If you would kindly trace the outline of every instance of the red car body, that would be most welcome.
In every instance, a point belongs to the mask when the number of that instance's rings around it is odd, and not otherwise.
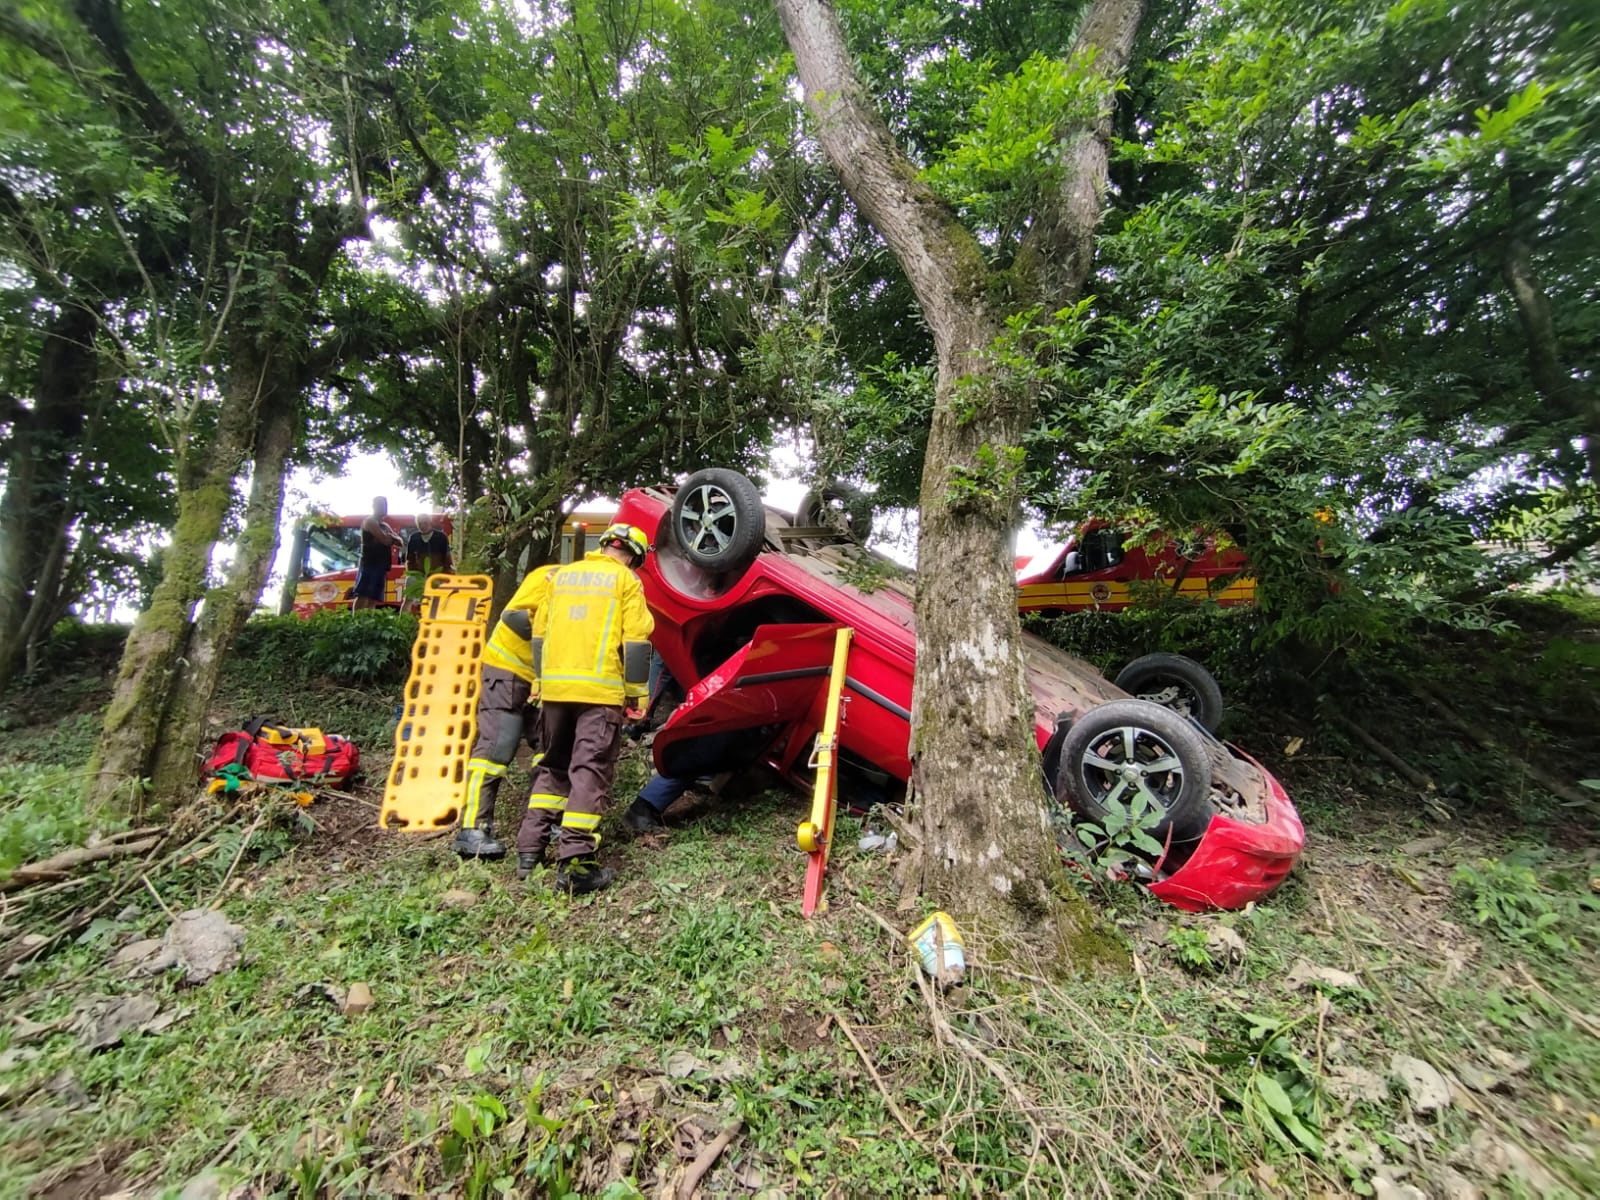
[[[1140,585],[1156,585],[1186,599],[1209,600],[1225,607],[1255,604],[1256,581],[1249,573],[1249,561],[1237,547],[1219,547],[1215,537],[1199,535],[1184,545],[1157,531],[1126,535],[1119,527],[1103,520],[1090,520],[1068,541],[1015,562],[1020,611],[1120,611],[1132,605]]]
[[[651,488],[625,493],[615,518],[649,534],[653,549],[638,573],[657,624],[652,643],[688,694],[653,742],[657,769],[672,775],[674,759],[695,737],[746,730],[761,743],[761,756],[784,777],[800,783],[819,727],[835,629],[846,624],[856,630],[847,667],[839,741],[846,763],[868,778],[903,784],[910,776],[909,735],[915,660],[915,617],[903,570],[842,538],[793,537],[790,517],[768,508],[763,547],[745,570],[715,576],[695,567],[675,544],[669,525],[673,490]],[[1290,871],[1303,845],[1302,823],[1281,786],[1259,763],[1207,737],[1219,812],[1184,863],[1154,865],[1150,890],[1183,909],[1237,908],[1272,891]],[[1087,664],[1025,633],[1028,681],[1034,696],[1038,744],[1044,748],[1061,713],[1080,714],[1101,703],[1128,696]]]

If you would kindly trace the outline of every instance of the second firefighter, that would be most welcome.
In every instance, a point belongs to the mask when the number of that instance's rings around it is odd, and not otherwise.
[[[541,692],[540,733],[544,756],[538,766],[517,842],[519,878],[536,868],[553,839],[556,845],[556,887],[577,894],[598,891],[613,882],[615,872],[597,863],[598,826],[607,808],[626,707],[637,706],[647,691],[653,621],[634,571],[644,562],[649,543],[641,529],[615,523],[600,536],[598,549],[548,575],[535,610],[531,646]]]

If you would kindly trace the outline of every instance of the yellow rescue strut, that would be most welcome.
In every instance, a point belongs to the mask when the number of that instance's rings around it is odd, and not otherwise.
[[[810,917],[821,902],[821,890],[833,829],[837,795],[838,729],[848,653],[854,630],[847,627],[837,631],[822,726],[809,764],[815,768],[815,779],[810,817],[797,828],[797,841],[800,849],[810,855],[803,905],[803,914]]]

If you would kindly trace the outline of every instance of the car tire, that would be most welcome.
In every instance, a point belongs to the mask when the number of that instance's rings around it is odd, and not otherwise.
[[[1041,765],[1046,793],[1053,800],[1056,794],[1056,786],[1063,743],[1073,723],[1072,714],[1066,710],[1058,713],[1052,732],[1041,750]]]
[[[1114,681],[1117,686],[1137,698],[1158,704],[1173,711],[1192,718],[1214,735],[1220,726],[1224,711],[1223,694],[1217,681],[1203,665],[1185,656],[1167,653],[1154,653],[1139,657],[1126,665]]]
[[[1182,716],[1152,702],[1132,699],[1105,702],[1076,719],[1062,743],[1056,783],[1057,798],[1080,817],[1102,825],[1111,811],[1142,788],[1162,817],[1148,832],[1157,840],[1175,845],[1196,841],[1204,834],[1216,810],[1211,799],[1212,767],[1202,735]],[[1133,776],[1124,773],[1131,766]]]
[[[672,536],[689,562],[704,571],[718,573],[742,571],[758,554],[765,536],[765,511],[759,492],[746,476],[730,469],[710,468],[693,473],[675,495],[670,514]]]
[[[873,521],[873,507],[870,496],[846,483],[833,481],[810,490],[803,495],[795,516],[796,526],[829,528],[847,536],[864,545],[870,535]]]

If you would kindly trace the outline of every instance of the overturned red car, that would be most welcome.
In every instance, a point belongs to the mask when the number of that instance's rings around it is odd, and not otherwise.
[[[752,482],[737,472],[713,467],[691,476],[682,486],[638,489],[625,493],[615,519],[643,528],[653,547],[639,574],[656,621],[655,647],[687,695],[654,739],[655,765],[665,775],[688,773],[706,739],[740,742],[747,757],[763,759],[781,775],[802,784],[822,713],[836,627],[847,624],[856,631],[848,658],[840,733],[844,785],[871,799],[894,801],[910,776],[909,727],[915,659],[914,617],[907,572],[833,528],[798,526],[784,513],[765,508]],[[1282,787],[1257,761],[1221,742],[1194,717],[1129,695],[1082,661],[1026,633],[1025,650],[1047,789],[1054,804],[1084,821],[1103,822],[1111,810],[1141,808],[1160,817],[1149,831],[1163,849],[1133,871],[1155,894],[1184,909],[1237,908],[1268,894],[1287,876],[1303,845],[1302,823]]]

